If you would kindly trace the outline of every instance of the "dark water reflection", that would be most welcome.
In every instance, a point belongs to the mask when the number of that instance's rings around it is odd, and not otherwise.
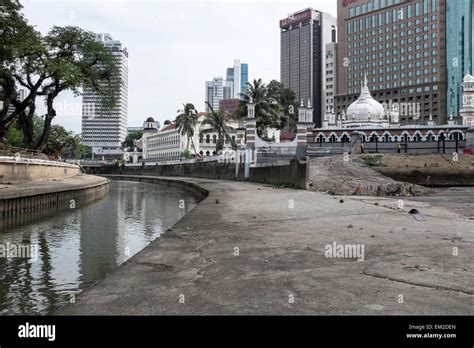
[[[32,224],[15,228],[0,226],[0,314],[48,314],[71,300],[72,296],[103,278],[112,270],[142,249],[175,223],[197,204],[195,198],[188,193],[176,188],[153,184],[120,181],[116,182],[112,181],[107,198],[76,210],[60,213]],[[32,253],[28,257],[3,257],[8,246],[29,246]]]

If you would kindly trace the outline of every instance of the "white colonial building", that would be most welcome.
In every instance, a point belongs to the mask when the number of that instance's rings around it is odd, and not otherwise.
[[[182,153],[188,148],[188,141],[187,137],[180,134],[174,122],[165,125],[162,129],[156,132],[147,132],[144,124],[144,137],[137,142],[143,148],[143,160],[146,162],[157,162],[174,161],[182,159]],[[198,119],[194,135],[189,141],[189,150],[192,154],[196,154],[203,157],[217,155],[216,150],[218,135],[216,132],[200,133],[210,127],[207,125],[202,125],[207,113],[199,113]],[[235,144],[237,135],[236,129],[243,128],[243,123],[233,119],[229,119],[228,125],[235,130],[229,135]],[[280,131],[270,127],[267,131],[267,137],[277,143],[279,143]],[[232,150],[232,142],[225,139],[223,153]]]

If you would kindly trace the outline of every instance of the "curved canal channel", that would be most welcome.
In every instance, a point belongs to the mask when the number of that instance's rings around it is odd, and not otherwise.
[[[72,210],[55,214],[22,226],[13,227],[9,224],[0,224],[0,315],[23,314],[50,314],[66,303],[74,301],[77,294],[102,279],[114,269],[145,247],[174,224],[196,205],[196,198],[189,193],[177,188],[157,184],[121,181],[111,181],[108,196],[100,201]]]

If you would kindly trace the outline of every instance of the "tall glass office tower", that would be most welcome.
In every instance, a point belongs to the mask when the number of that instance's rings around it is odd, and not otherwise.
[[[457,116],[462,104],[462,90],[461,85],[463,78],[468,72],[472,74],[473,70],[474,45],[473,38],[473,0],[446,0],[446,44],[447,98],[447,114]]]
[[[233,97],[236,99],[242,99],[243,95],[247,95],[248,91],[247,92],[248,72],[248,64],[239,62],[241,61],[239,59],[234,60],[234,64],[233,68],[227,68],[227,81],[232,81],[233,85]]]

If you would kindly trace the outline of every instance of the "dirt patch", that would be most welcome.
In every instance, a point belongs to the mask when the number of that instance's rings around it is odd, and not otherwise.
[[[435,192],[428,188],[404,182],[397,181],[381,174],[372,168],[385,166],[384,160],[384,156],[380,155],[369,156],[369,155],[347,157],[341,156],[334,156],[309,159],[308,172],[308,180],[307,189],[312,190],[325,192],[335,195],[353,195],[376,196],[414,196],[427,194]]]

